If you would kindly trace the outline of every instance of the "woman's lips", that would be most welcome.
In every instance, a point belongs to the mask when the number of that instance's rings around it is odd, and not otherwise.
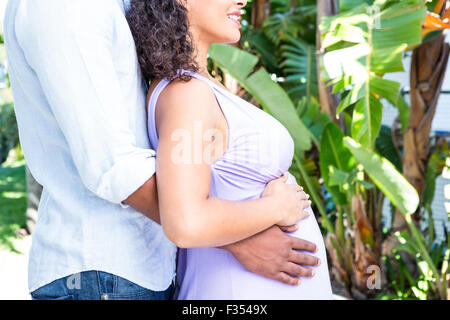
[[[239,13],[234,13],[227,15],[228,19],[232,20],[235,24],[236,23],[240,28],[241,24],[239,21],[241,18],[241,14]]]

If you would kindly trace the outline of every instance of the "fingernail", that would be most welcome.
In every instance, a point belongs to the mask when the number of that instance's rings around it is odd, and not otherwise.
[[[321,264],[321,260],[319,258],[317,266],[320,266]]]
[[[297,284],[298,285],[300,285],[301,281],[302,280],[298,279]]]
[[[311,274],[312,278],[316,273],[314,270],[312,270]]]

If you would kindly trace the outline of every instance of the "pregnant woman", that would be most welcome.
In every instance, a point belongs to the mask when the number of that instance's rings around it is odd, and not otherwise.
[[[240,38],[240,12],[247,0],[134,0],[127,15],[136,44],[139,59],[144,76],[151,84],[148,96],[148,130],[151,143],[157,151],[157,178],[159,205],[162,225],[168,238],[184,249],[179,250],[177,272],[178,278],[177,299],[332,299],[325,249],[320,229],[310,208],[308,216],[293,226],[299,219],[291,222],[261,214],[252,218],[241,216],[232,221],[218,220],[218,212],[223,209],[221,199],[235,201],[236,207],[247,201],[263,199],[265,186],[268,182],[283,175],[291,166],[294,149],[293,141],[287,130],[273,117],[230,92],[212,77],[207,72],[207,54],[211,43],[236,43]],[[241,240],[274,224],[282,226],[294,235],[315,243],[318,249],[315,255],[320,259],[321,264],[307,271],[315,277],[303,278],[298,286],[290,286],[249,272],[227,251],[216,247]],[[289,175],[288,183],[296,185],[295,179]]]

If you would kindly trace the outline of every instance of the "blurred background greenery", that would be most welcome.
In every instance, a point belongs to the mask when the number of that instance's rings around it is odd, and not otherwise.
[[[450,166],[449,137],[450,126],[449,95],[450,83],[445,81],[450,49],[444,34],[450,27],[450,2],[445,0],[250,0],[243,12],[241,41],[234,46],[214,45],[210,51],[209,67],[211,73],[231,91],[271,114],[287,127],[295,142],[295,158],[290,171],[311,196],[325,239],[334,292],[351,299],[449,299],[449,269],[450,247],[448,214],[450,210]],[[0,51],[0,246],[11,251],[16,250],[13,240],[26,232],[32,232],[36,206],[41,191],[28,173],[18,141],[2,37]]]
[[[0,168],[0,247],[7,248],[8,250],[17,251],[13,244],[12,240],[19,235],[18,231],[26,225],[26,193],[25,164],[22,153],[18,144],[19,142],[16,121],[13,106],[13,99],[9,81],[6,69],[6,55],[4,45],[4,41],[2,32],[0,32],[0,163],[2,164]]]

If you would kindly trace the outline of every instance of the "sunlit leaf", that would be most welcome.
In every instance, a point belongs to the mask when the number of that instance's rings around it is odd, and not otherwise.
[[[367,98],[367,94],[363,99],[359,100],[355,107],[353,114],[352,131],[352,137],[366,147],[371,148],[373,145],[381,127],[382,107],[381,103],[371,92]]]
[[[345,97],[345,98],[341,100],[340,104],[338,105],[336,113],[339,114],[344,111],[347,107],[359,101],[364,98],[366,86],[362,83],[356,83],[350,91]]]
[[[386,98],[390,102],[396,106],[398,99],[400,91],[400,82],[384,79],[374,75],[370,75],[370,91],[380,96]]]

